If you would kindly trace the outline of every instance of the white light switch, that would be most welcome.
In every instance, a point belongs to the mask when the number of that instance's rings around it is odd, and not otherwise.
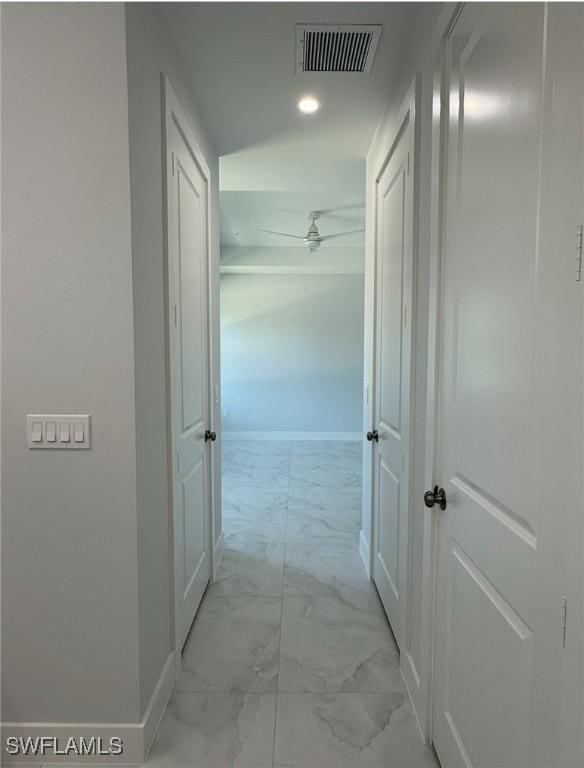
[[[34,421],[32,425],[31,432],[31,442],[38,443],[42,442],[42,421]]]
[[[90,449],[90,416],[86,414],[27,414],[27,439],[28,447],[32,449],[54,449],[77,450]]]
[[[52,443],[56,442],[57,436],[57,427],[56,422],[52,421],[46,421],[46,440],[48,443]]]

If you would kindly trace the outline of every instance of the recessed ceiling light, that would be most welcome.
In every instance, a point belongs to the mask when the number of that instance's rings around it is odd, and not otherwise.
[[[300,99],[298,103],[298,108],[302,113],[307,114],[313,114],[319,109],[320,105],[319,101],[315,97],[311,96],[305,96]]]

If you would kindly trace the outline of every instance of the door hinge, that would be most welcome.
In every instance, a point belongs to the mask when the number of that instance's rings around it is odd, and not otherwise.
[[[584,225],[581,224],[577,226],[576,243],[576,279],[577,283],[582,281],[582,267],[583,245],[583,235]]]
[[[175,156],[173,151],[171,154],[171,162],[172,174],[174,177],[175,173]]]
[[[562,643],[564,648],[566,647],[567,633],[567,597],[563,595],[562,600],[562,622],[561,626],[562,630]]]
[[[175,304],[173,308],[174,316],[174,325],[177,326],[177,305]]]
[[[177,450],[177,473],[180,472],[180,454]]]

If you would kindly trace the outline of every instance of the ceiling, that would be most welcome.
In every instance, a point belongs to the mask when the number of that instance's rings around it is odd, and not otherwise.
[[[265,193],[247,200],[244,194],[223,198],[223,241],[233,243],[232,232],[244,230],[243,212],[248,209],[253,215],[246,224],[274,229],[304,226],[306,211],[312,208],[346,208],[365,201],[365,158],[377,124],[386,109],[391,88],[418,23],[437,16],[440,4],[414,3],[273,2],[253,3],[161,3],[159,7],[167,22],[184,65],[216,150],[220,156],[220,184],[222,192]],[[296,24],[306,22],[336,24],[381,24],[383,28],[371,74],[295,73]],[[301,116],[296,106],[299,96],[312,93],[321,101],[321,109],[313,116]],[[342,217],[330,224],[331,228],[343,227]],[[321,227],[324,234],[329,222],[322,218]],[[293,215],[284,211],[293,206]],[[270,244],[259,239],[255,244]]]

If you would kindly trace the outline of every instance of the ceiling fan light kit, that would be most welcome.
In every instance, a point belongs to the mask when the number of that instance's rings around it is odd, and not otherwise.
[[[256,228],[256,231],[286,237],[303,240],[310,252],[314,252],[320,247],[322,243],[329,240],[364,231],[363,228],[321,236],[319,230],[315,222],[321,217],[322,211],[309,211],[307,217],[311,223],[310,224],[307,232],[305,236]]]

